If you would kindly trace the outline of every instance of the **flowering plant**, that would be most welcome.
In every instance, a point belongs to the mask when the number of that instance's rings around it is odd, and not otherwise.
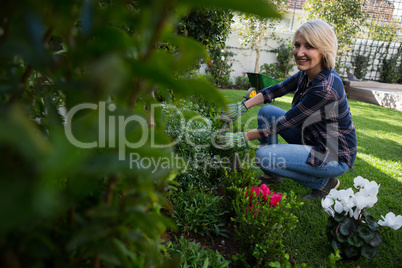
[[[371,208],[378,200],[377,196],[380,186],[374,181],[369,181],[358,175],[354,180],[354,187],[359,191],[354,193],[353,189],[339,190],[332,189],[327,197],[321,201],[324,209],[330,216],[326,228],[327,235],[331,242],[333,248],[339,250],[342,255],[348,258],[357,258],[361,255],[367,258],[375,257],[378,254],[379,248],[383,240],[382,234],[379,230],[380,227],[388,227],[397,230],[402,226],[402,215],[396,216],[391,212],[386,215],[383,219],[376,222],[374,218],[368,213],[367,208]]]
[[[272,196],[270,190],[267,186],[266,184],[263,184],[259,187],[251,187],[251,190],[247,190],[246,193],[246,197],[249,197],[249,202],[250,206],[249,209],[252,210],[253,204],[253,196],[255,195],[256,197],[261,196],[264,203],[268,202],[272,208],[276,206],[281,204],[280,203],[282,197],[282,193],[278,193],[272,192]],[[256,205],[260,204],[256,201]],[[259,211],[258,207],[255,211]]]
[[[298,220],[296,216],[291,212],[303,204],[296,201],[296,196],[292,190],[288,195],[285,193],[276,193],[270,190],[265,184],[258,187],[253,187],[245,189],[238,194],[233,202],[233,207],[235,211],[235,217],[231,219],[235,222],[235,229],[237,238],[240,243],[241,250],[245,255],[249,261],[255,263],[255,267],[261,267],[264,263],[268,263],[282,254],[283,240],[283,234],[296,227]]]

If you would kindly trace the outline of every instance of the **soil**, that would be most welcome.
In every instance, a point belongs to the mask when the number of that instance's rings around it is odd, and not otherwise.
[[[170,230],[166,232],[164,237],[165,241],[170,241],[175,242],[175,237],[180,237],[182,236],[186,238],[190,241],[200,243],[203,247],[207,247],[215,251],[218,251],[224,258],[228,260],[232,256],[236,255],[239,251],[238,241],[235,238],[235,234],[234,225],[231,221],[224,227],[227,231],[228,238],[222,236],[218,237],[214,236],[203,236],[196,234],[188,232],[179,232],[175,233]]]

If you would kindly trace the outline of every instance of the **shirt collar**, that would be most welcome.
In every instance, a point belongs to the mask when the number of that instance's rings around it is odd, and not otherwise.
[[[332,69],[323,69],[320,73],[319,72],[311,82],[311,85],[315,85],[316,84],[324,78],[328,78],[330,74],[332,71]],[[308,77],[305,71],[304,72],[303,82],[305,80],[306,85],[308,82]],[[307,87],[309,86],[308,84]]]

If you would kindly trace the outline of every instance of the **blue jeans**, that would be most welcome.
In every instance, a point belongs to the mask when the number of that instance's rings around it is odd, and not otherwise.
[[[316,167],[311,165],[306,162],[309,154],[312,147],[307,145],[303,145],[301,136],[302,132],[300,128],[296,127],[288,130],[280,134],[288,144],[278,144],[278,139],[277,134],[267,138],[260,139],[261,148],[256,151],[256,164],[262,169],[265,174],[270,175],[289,178],[307,187],[314,189],[319,189],[325,186],[329,177],[336,177],[346,173],[349,169],[348,165],[342,162],[334,161],[329,162],[323,167]],[[258,125],[271,122],[284,115],[286,111],[275,106],[269,105],[265,105],[258,111]]]

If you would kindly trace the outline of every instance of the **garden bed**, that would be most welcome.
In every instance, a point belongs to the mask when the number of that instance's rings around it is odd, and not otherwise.
[[[362,176],[370,180],[374,180],[381,184],[377,206],[369,210],[376,219],[390,211],[398,215],[402,213],[400,205],[402,201],[399,190],[402,185],[402,166],[400,160],[402,153],[402,135],[400,131],[402,124],[399,119],[401,112],[380,107],[357,101],[349,100],[351,109],[358,136],[358,143],[359,153],[353,170],[340,177],[341,184],[340,189],[345,189],[353,186],[353,179],[358,176]],[[258,259],[247,258],[241,241],[235,227],[236,223],[233,219],[237,216],[232,206],[234,199],[230,194],[234,185],[238,188],[256,186],[258,176],[263,173],[252,165],[241,171],[232,173],[226,171],[213,169],[202,172],[196,168],[192,169],[196,173],[177,177],[180,183],[179,190],[182,186],[187,192],[190,184],[196,184],[191,191],[207,192],[212,196],[220,198],[220,212],[226,212],[222,215],[220,229],[225,230],[222,235],[210,230],[202,235],[198,229],[196,233],[181,223],[177,232],[167,231],[167,241],[175,243],[182,237],[198,243],[203,247],[219,252],[221,256],[230,262],[230,266],[234,267],[239,264],[243,267],[254,264]],[[283,230],[283,249],[272,256],[265,263],[266,268],[271,260],[294,265],[300,265],[304,263],[312,267],[325,267],[333,250],[325,234],[325,228],[328,217],[322,208],[321,203],[317,201],[306,201],[302,207],[292,209],[291,213],[299,220],[295,229]],[[399,253],[402,249],[402,238],[401,231],[384,233],[384,243],[379,252],[377,257],[370,259],[361,258],[357,260],[341,260],[339,265],[343,267],[374,267],[378,266],[391,267],[401,266],[402,261]],[[310,190],[290,180],[285,180],[283,184],[270,187],[272,191],[286,193],[295,192],[295,200],[299,202],[305,201],[301,198]],[[244,130],[244,124],[256,114],[258,108],[254,107],[239,120],[234,126],[234,132]],[[240,101],[245,92],[236,90],[224,90],[223,93],[231,103]],[[290,109],[291,96],[284,96],[274,104],[284,109]],[[221,158],[230,156],[233,151],[221,152],[211,150],[206,155],[216,154]],[[249,128],[256,128],[256,123],[249,123]],[[184,200],[189,200],[195,195],[189,195]],[[175,212],[175,204],[173,199],[173,216]],[[195,110],[200,113],[201,104]],[[249,154],[254,152],[250,149],[246,149]],[[215,118],[220,117],[215,112]],[[211,111],[203,114],[211,114]]]

